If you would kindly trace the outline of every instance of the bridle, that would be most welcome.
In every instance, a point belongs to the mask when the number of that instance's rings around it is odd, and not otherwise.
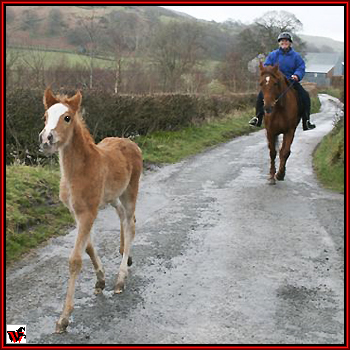
[[[273,104],[274,107],[276,103],[291,89],[295,82],[295,80],[292,80],[285,90],[276,98]],[[274,77],[276,78],[275,75]]]

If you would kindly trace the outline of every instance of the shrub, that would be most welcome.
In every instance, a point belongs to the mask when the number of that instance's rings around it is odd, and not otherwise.
[[[135,135],[145,135],[150,132],[165,130],[169,131],[178,130],[187,126],[200,123],[210,118],[218,118],[235,109],[241,109],[254,104],[256,94],[206,95],[170,94],[148,95],[120,95],[110,94],[103,91],[88,90],[83,91],[82,112],[87,125],[95,140],[97,142],[108,136],[122,136],[127,137]],[[44,111],[42,90],[11,90],[6,92],[6,163],[10,164],[16,161],[27,164],[41,164],[48,160],[39,152],[38,135],[44,125],[43,117]],[[71,96],[76,91],[61,91]]]

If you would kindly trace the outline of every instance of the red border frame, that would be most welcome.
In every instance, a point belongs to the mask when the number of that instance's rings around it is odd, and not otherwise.
[[[349,293],[348,276],[348,236],[349,228],[348,217],[349,199],[348,195],[349,181],[348,177],[349,171],[349,159],[348,155],[349,135],[348,110],[349,102],[349,82],[348,78],[349,56],[348,36],[349,30],[349,1],[280,1],[276,0],[266,1],[254,1],[252,0],[244,1],[154,1],[108,1],[47,1],[43,2],[37,1],[1,1],[1,29],[4,29],[4,15],[5,5],[30,5],[71,4],[120,4],[179,5],[283,5],[345,5],[345,38],[344,42],[346,46],[345,53],[345,110],[344,112],[345,116],[346,148],[345,152],[346,156],[345,207],[345,268],[345,326],[349,325],[348,300]],[[1,251],[1,319],[5,321],[5,296],[4,291],[5,269],[4,257],[5,251],[4,245],[5,239],[4,226],[5,228],[5,185],[4,181],[5,175],[5,165],[4,148],[5,136],[4,132],[5,110],[5,80],[4,76],[5,58],[5,41],[4,30],[2,30],[1,43],[1,86],[2,90],[1,99],[1,184],[1,196],[3,209],[1,213],[2,240]],[[126,348],[130,349],[149,348],[161,348],[166,349],[183,348],[180,346],[159,346],[155,345],[145,346],[117,346],[106,345],[104,346],[74,346],[75,349],[81,349],[92,348],[96,349],[113,348]],[[345,345],[333,346],[303,346],[309,349],[348,349],[349,345],[348,328],[346,327],[345,340]],[[275,346],[238,346],[238,348],[251,349],[262,348],[266,349],[289,348],[300,348],[300,346]],[[194,349],[211,348],[211,349],[226,348],[237,348],[237,346],[224,345],[226,346],[187,346]],[[3,322],[3,330],[0,336],[1,341],[0,346],[5,349],[13,348],[13,346],[5,345],[5,330],[6,322]],[[54,346],[44,345],[44,347],[55,349],[67,348],[67,346]],[[25,345],[29,349],[36,349],[43,347],[39,345],[33,346]]]

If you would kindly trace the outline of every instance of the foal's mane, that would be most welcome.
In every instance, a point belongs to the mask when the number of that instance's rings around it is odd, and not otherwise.
[[[94,144],[95,143],[93,138],[89,131],[87,126],[84,120],[81,112],[79,107],[79,110],[75,113],[76,119],[75,117],[76,124],[80,129],[85,140]],[[58,101],[58,103],[62,103],[68,106],[69,106],[69,101],[68,103],[69,98],[68,96],[63,94],[60,94],[55,96]]]

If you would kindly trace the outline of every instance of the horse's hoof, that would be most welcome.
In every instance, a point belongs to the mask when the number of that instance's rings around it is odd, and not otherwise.
[[[67,318],[61,318],[57,321],[56,326],[55,334],[61,334],[66,332],[66,328],[68,327],[69,322]]]
[[[276,185],[276,181],[275,178],[270,178],[268,182],[270,186],[271,185]]]
[[[283,174],[279,174],[279,172],[276,176],[276,179],[279,181],[284,181],[284,179],[285,175]]]

